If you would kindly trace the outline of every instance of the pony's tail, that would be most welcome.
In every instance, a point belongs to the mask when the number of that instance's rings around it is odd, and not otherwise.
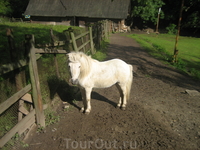
[[[127,93],[127,97],[126,97],[128,101],[130,97],[131,87],[132,87],[133,73],[133,69],[132,65],[129,65],[130,69],[130,74],[127,85],[126,86]]]

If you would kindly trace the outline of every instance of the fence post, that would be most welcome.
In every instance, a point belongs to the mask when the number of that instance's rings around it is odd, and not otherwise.
[[[6,30],[6,34],[8,38],[9,49],[10,51],[10,59],[12,62],[16,61],[17,57],[16,49],[14,39],[13,33],[12,29],[8,28]]]
[[[36,58],[35,54],[34,45],[34,35],[25,35],[26,43],[26,51],[28,51],[29,57],[29,70],[31,82],[32,88],[32,94],[35,110],[36,114],[36,118],[37,124],[41,126],[41,127],[45,127],[45,119],[44,115],[42,99],[41,94],[39,78],[38,73]]]
[[[84,39],[85,37],[86,40],[85,41],[87,41],[87,37],[88,36],[82,36],[81,39],[81,43],[84,44]],[[83,50],[83,52],[86,53],[86,49],[84,45]],[[81,33],[84,33],[82,31],[81,29]]]
[[[97,48],[100,49],[100,27],[98,22],[97,21],[96,30],[97,28],[96,33],[96,38],[97,44]]]
[[[105,32],[105,39],[109,38],[108,37],[108,31],[107,24],[107,20],[105,20],[104,25],[105,30],[104,28]]]
[[[56,74],[59,79],[60,77],[60,76],[59,72],[57,58],[55,53],[54,55],[54,61],[56,69]],[[55,47],[54,43],[56,42],[56,38],[54,34],[53,33],[53,29],[50,29],[50,32],[53,49]]]
[[[78,50],[75,37],[73,31],[74,30],[69,30],[72,41],[73,47],[76,52],[78,51]]]
[[[92,32],[92,27],[89,27],[89,31],[90,41],[91,50],[92,54],[96,53],[94,51],[94,46]]]

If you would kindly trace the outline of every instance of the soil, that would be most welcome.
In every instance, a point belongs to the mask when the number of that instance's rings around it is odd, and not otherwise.
[[[100,150],[116,149],[123,150],[133,149],[142,150],[190,150],[195,150],[200,149],[200,96],[191,96],[185,92],[187,89],[200,91],[200,82],[194,80],[190,77],[172,67],[165,64],[149,55],[135,40],[127,37],[122,34],[113,34],[110,38],[110,42],[107,54],[107,59],[119,58],[134,66],[134,75],[131,93],[131,97],[127,105],[127,109],[124,111],[115,107],[120,97],[115,86],[105,89],[93,89],[92,98],[91,102],[92,110],[90,114],[86,115],[79,112],[79,108],[83,105],[79,98],[69,104],[69,108],[63,109],[64,104],[59,105],[57,112],[60,116],[60,122],[47,127],[43,133],[33,133],[26,142],[29,144],[29,148],[22,148],[29,150],[58,150],[75,149],[79,150],[83,149]],[[66,94],[66,98],[61,101],[70,101]]]

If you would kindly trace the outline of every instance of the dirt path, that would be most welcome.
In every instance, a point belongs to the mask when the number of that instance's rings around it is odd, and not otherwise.
[[[179,150],[192,149],[190,150],[200,149],[200,97],[196,96],[190,96],[184,92],[187,89],[200,91],[200,83],[193,80],[189,77],[180,73],[176,70],[163,64],[146,53],[133,39],[122,36],[119,34],[113,34],[110,39],[110,44],[108,50],[108,59],[119,58],[134,66],[134,76],[130,101],[128,103],[126,112],[115,108],[119,98],[119,95],[115,86],[107,89],[95,89],[92,95],[92,110],[90,114],[86,115],[79,113],[79,110],[75,107],[64,112],[61,105],[58,112],[61,117],[61,121],[57,124],[47,127],[46,132],[32,135],[29,140],[29,147],[26,149],[33,150],[37,149],[40,150],[47,149],[52,150],[79,149],[91,149],[110,150],[119,149],[156,150],[174,149]],[[80,101],[75,104],[79,107],[83,104]]]

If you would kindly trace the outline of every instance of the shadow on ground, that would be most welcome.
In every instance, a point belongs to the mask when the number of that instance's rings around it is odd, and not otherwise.
[[[81,96],[79,90],[80,89],[76,86],[73,86],[69,85],[69,83],[64,80],[59,79],[57,76],[52,76],[47,80],[50,92],[50,97],[52,100],[55,96],[57,94],[63,102],[67,102],[71,105],[78,109],[80,109],[74,102],[75,99],[77,101],[81,100]]]

